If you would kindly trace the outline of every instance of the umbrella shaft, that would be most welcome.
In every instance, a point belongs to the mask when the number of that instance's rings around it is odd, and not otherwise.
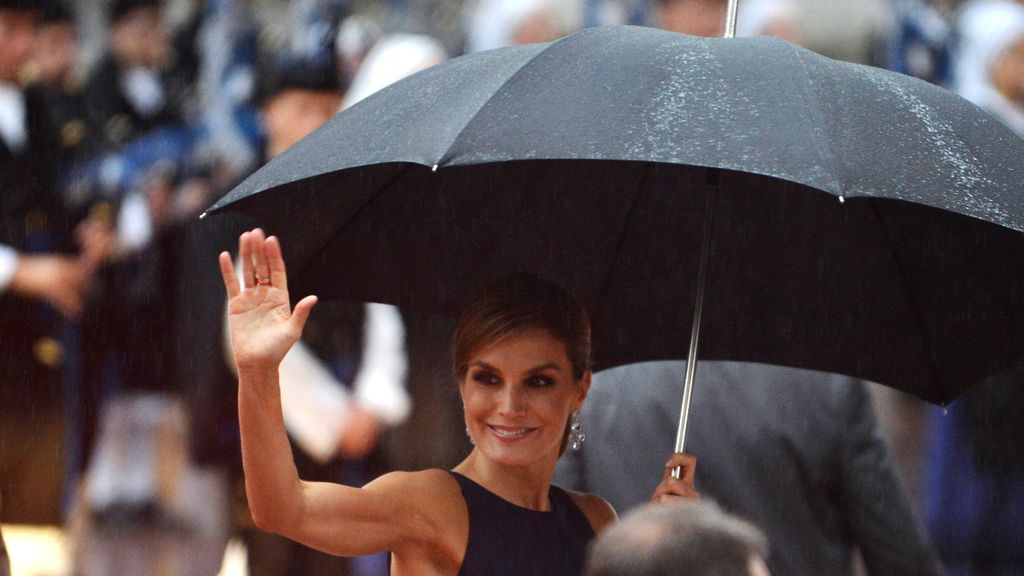
[[[697,361],[697,355],[707,267],[709,257],[713,224],[715,199],[717,194],[717,174],[711,173],[709,177],[709,182],[706,188],[708,193],[706,205],[697,281],[693,320],[684,385],[679,425],[676,441],[675,452],[683,452],[685,445],[685,439],[690,405],[695,376]],[[673,477],[678,479],[680,475],[680,470],[677,466],[672,472]]]
[[[724,38],[731,38],[735,37],[738,7],[738,0],[729,0],[728,4],[726,22],[724,34]]]

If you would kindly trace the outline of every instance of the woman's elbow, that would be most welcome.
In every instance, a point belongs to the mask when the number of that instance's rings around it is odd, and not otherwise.
[[[293,506],[289,506],[277,501],[264,501],[250,496],[248,499],[250,512],[254,524],[259,530],[285,535],[291,532],[293,527],[298,521],[301,515]]]

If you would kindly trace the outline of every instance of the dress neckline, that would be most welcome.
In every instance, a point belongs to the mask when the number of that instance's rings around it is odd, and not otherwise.
[[[464,479],[469,484],[488,496],[488,497],[512,508],[526,513],[544,516],[552,516],[559,508],[555,495],[555,491],[560,489],[553,485],[549,486],[548,500],[551,508],[548,511],[536,510],[515,504],[492,492],[482,485],[465,475],[452,470],[448,472],[456,477]]]

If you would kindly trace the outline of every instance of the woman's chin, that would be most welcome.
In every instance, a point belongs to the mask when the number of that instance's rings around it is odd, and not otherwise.
[[[476,446],[483,455],[493,462],[506,466],[533,466],[547,459],[557,460],[557,450],[553,451],[545,449],[534,442],[518,442],[510,443],[499,440],[490,439],[485,443],[481,443]]]

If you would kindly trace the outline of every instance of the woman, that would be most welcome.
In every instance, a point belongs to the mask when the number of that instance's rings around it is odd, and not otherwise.
[[[240,236],[243,287],[239,283],[227,252],[220,255],[220,265],[229,299],[230,332],[239,378],[239,413],[247,495],[256,526],[336,555],[355,556],[387,550],[392,552],[392,574],[580,574],[586,542],[617,518],[608,503],[596,496],[565,492],[550,485],[557,460],[573,432],[570,416],[581,408],[590,384],[589,324],[584,311],[561,290],[539,281],[514,278],[487,293],[465,309],[454,337],[454,355],[468,434],[475,445],[470,455],[450,472],[436,469],[388,474],[359,489],[334,484],[303,482],[297,476],[281,416],[277,366],[299,336],[317,297],[308,295],[290,311],[285,267],[278,242],[258,229]],[[693,487],[694,458],[678,453],[667,462],[665,477],[651,499],[656,501],[698,497]],[[681,466],[681,480],[672,479],[670,471]]]

